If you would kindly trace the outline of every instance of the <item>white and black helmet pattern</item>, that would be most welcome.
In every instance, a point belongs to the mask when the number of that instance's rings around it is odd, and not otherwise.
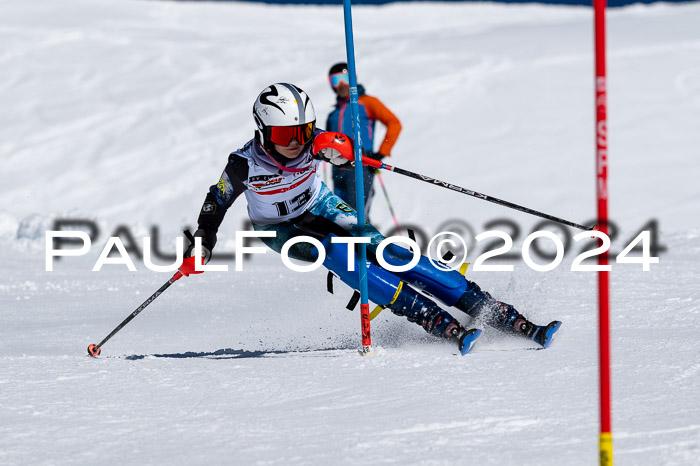
[[[294,126],[315,121],[316,117],[313,105],[308,95],[299,87],[286,83],[276,83],[265,88],[256,98],[253,110],[254,119],[259,130],[263,131],[265,127],[276,126]]]

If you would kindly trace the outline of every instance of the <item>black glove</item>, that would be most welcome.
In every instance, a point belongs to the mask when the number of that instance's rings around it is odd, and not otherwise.
[[[216,235],[217,234],[209,230],[198,229],[195,233],[193,238],[189,230],[185,231],[185,234],[190,241],[189,247],[185,250],[184,257],[191,257],[194,253],[194,237],[201,237],[203,263],[206,264],[211,260],[213,248],[217,240]]]

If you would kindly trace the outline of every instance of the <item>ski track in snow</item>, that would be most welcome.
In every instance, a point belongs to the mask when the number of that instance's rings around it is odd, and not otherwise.
[[[253,464],[588,465],[597,462],[598,438],[596,276],[568,271],[573,253],[553,272],[540,274],[518,262],[514,274],[478,273],[468,276],[539,323],[559,318],[565,323],[549,351],[487,329],[471,355],[462,358],[452,346],[427,336],[422,329],[385,311],[372,324],[376,357],[359,358],[359,315],[344,309],[351,291],[336,281],[336,295],[326,294],[323,271],[302,275],[286,270],[273,252],[245,263],[245,272],[211,273],[179,280],[108,343],[99,359],[86,357],[86,345],[98,342],[170,277],[137,265],[138,273],[108,264],[99,274],[90,271],[109,232],[125,223],[138,240],[157,224],[164,250],[185,224],[193,225],[206,189],[219,176],[227,154],[251,136],[250,101],[272,81],[294,81],[311,94],[322,121],[333,100],[324,77],[329,65],[345,56],[340,7],[134,1],[38,0],[0,3],[0,161],[0,240],[0,464]],[[353,8],[360,81],[399,115],[405,127],[394,153],[396,165],[577,221],[593,217],[592,15],[588,8],[527,5],[454,4],[400,4]],[[613,421],[616,465],[695,465],[700,457],[699,339],[700,227],[697,223],[700,132],[700,4],[631,6],[608,13],[611,182],[611,211],[626,240],[651,218],[659,219],[661,241],[668,249],[648,274],[640,266],[615,264],[612,271]],[[509,215],[526,231],[538,221],[387,173],[385,179],[400,221],[434,227],[449,219],[466,218],[478,234],[486,221]],[[54,272],[44,272],[44,232],[55,217],[93,218],[102,232],[89,256],[57,260]],[[246,212],[241,199],[222,226],[218,251],[229,251]],[[386,229],[392,222],[380,197],[373,206],[372,221]],[[289,37],[289,24],[309,24]],[[455,309],[454,315],[467,325],[475,324]]]

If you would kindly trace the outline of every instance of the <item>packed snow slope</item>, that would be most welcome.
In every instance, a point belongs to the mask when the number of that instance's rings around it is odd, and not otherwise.
[[[327,294],[323,270],[305,274],[288,271],[273,252],[253,258],[237,273],[228,259],[229,273],[207,273],[177,282],[104,346],[100,359],[87,358],[84,348],[99,341],[171,276],[150,271],[135,257],[137,273],[117,264],[90,271],[109,235],[116,230],[130,232],[138,244],[158,226],[161,250],[170,251],[183,225],[193,226],[206,191],[218,179],[229,153],[252,137],[251,106],[257,93],[271,82],[294,82],[312,96],[321,127],[334,100],[325,75],[330,65],[345,58],[342,7],[136,1],[0,1],[0,265],[0,464],[256,464],[587,465],[597,463],[598,418],[596,274],[569,271],[581,245],[571,246],[561,265],[549,273],[536,272],[515,257],[513,272],[468,272],[468,277],[542,324],[556,318],[565,322],[550,350],[488,329],[468,357],[387,311],[372,322],[376,358],[358,357],[359,316],[344,309],[352,290],[336,282],[336,295]],[[353,8],[359,81],[400,116],[404,128],[389,163],[577,222],[588,222],[595,217],[595,190],[592,10],[583,7],[423,3]],[[617,465],[692,465],[700,456],[700,309],[698,299],[700,248],[700,4],[628,6],[608,12],[610,210],[619,232],[612,249],[618,254],[642,227],[656,221],[660,261],[645,273],[639,264],[612,265],[613,430]],[[515,235],[515,253],[539,219],[388,172],[383,177],[399,220],[432,235],[448,226],[475,234],[495,227]],[[44,232],[58,219],[91,220],[100,230],[88,256],[57,259],[53,272],[46,272]],[[229,211],[215,254],[231,253],[247,213],[242,197]],[[372,209],[371,220],[384,232],[393,224],[380,190]],[[451,310],[467,326],[481,326],[456,310]],[[481,250],[479,244],[468,256],[472,263]]]

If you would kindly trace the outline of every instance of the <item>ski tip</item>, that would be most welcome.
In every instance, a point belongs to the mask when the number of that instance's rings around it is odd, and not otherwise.
[[[460,343],[460,351],[462,355],[468,354],[472,349],[477,339],[482,334],[482,330],[478,329],[469,329],[462,339]]]
[[[88,355],[92,357],[96,357],[100,355],[101,351],[101,348],[97,347],[98,346],[94,344],[90,344],[87,349]]]
[[[558,331],[562,324],[562,322],[558,321],[554,321],[549,324],[542,330],[545,332],[542,344],[543,348],[547,348],[551,345],[553,338],[554,334]]]

